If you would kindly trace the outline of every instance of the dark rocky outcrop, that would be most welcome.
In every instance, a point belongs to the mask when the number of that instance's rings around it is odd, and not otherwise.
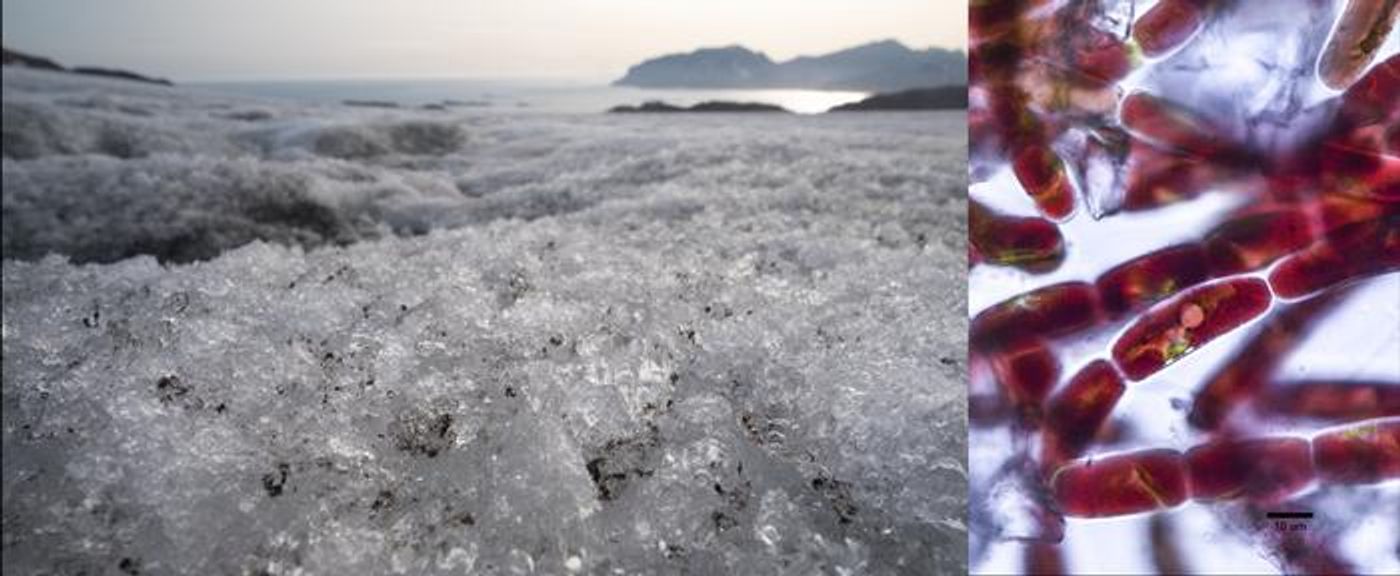
[[[74,67],[71,72],[78,74],[133,81],[168,86],[173,86],[173,82],[166,79],[150,77],[124,70],[93,67]]]
[[[959,51],[938,49],[914,50],[896,41],[885,40],[815,57],[801,57],[782,62],[773,62],[767,55],[739,46],[702,49],[683,54],[674,54],[652,59],[632,67],[616,85],[662,88],[778,88],[856,90],[890,92],[927,86],[964,84],[967,79],[966,55]]]
[[[780,106],[764,103],[717,101],[707,101],[688,107],[677,106],[661,101],[650,101],[638,106],[618,106],[609,110],[610,113],[669,113],[692,112],[754,112],[785,113],[789,111]]]
[[[168,86],[173,86],[172,82],[166,79],[150,77],[124,70],[98,67],[79,67],[67,68],[50,59],[12,50],[5,48],[0,48],[0,64],[7,66],[14,66],[85,75],[102,77]]]
[[[935,88],[920,88],[891,93],[877,94],[857,102],[842,105],[832,108],[829,112],[875,111],[949,110],[966,109],[968,105],[967,86],[946,86]]]
[[[17,66],[56,71],[64,71],[63,67],[52,60],[11,50],[7,48],[0,47],[0,64],[7,66]]]

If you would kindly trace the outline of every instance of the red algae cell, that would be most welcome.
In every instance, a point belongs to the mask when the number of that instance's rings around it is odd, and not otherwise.
[[[1205,0],[1161,0],[1138,19],[1134,28],[1133,36],[1146,55],[1158,56],[1172,50],[1185,42],[1196,32],[1204,21],[1209,3]]]
[[[1064,170],[1063,163],[1050,147],[1039,145],[1024,146],[1017,152],[1013,164],[1013,169],[1017,178],[1034,201],[1039,210],[1049,218],[1062,219],[1070,215],[1074,207],[1073,192]]]
[[[1305,438],[1278,438],[1224,439],[1193,447],[1185,455],[1187,473],[1192,499],[1208,501],[1240,499],[1268,503],[1277,502],[1303,489],[1314,480],[1314,472],[1310,442]]]
[[[1059,265],[1064,255],[1063,239],[1056,224],[1041,218],[1018,218],[999,214],[975,201],[970,201],[969,206],[969,241],[982,261],[990,264],[1010,266],[1036,272],[1048,271]]]
[[[1226,281],[1197,288],[1184,293],[1163,307],[1150,311],[1134,323],[1113,345],[1113,359],[1130,380],[1140,380],[1175,362],[1215,338],[1258,316],[1268,308],[1272,299],[1267,286],[1259,279],[1247,278]],[[1196,314],[1203,316],[1193,327],[1182,323]]]
[[[1400,478],[1400,418],[1385,418],[1366,421],[1327,431],[1314,437],[1312,441],[1314,462],[1319,479],[1329,484],[1370,484]]]
[[[1153,144],[1183,156],[1219,163],[1235,152],[1226,139],[1211,128],[1209,123],[1183,107],[1144,92],[1137,92],[1125,97],[1121,106],[1122,122],[1129,131]]]
[[[983,365],[968,393],[976,449],[969,453],[971,573],[1018,568],[1029,573],[1103,572],[1224,573],[1258,570],[1235,562],[1251,549],[1284,572],[1395,572],[1392,549],[1343,547],[1377,512],[1334,503],[1352,497],[1350,486],[1400,478],[1400,377],[1393,364],[1400,300],[1392,301],[1400,267],[1400,57],[1393,51],[1400,0],[972,0],[969,57],[970,200],[971,316],[968,349]],[[1305,510],[1319,515],[1306,534],[1260,529],[1265,511]],[[1029,204],[1036,210],[1012,216],[987,208]],[[1230,539],[1201,538],[1200,529],[1240,533]],[[1098,554],[1099,546],[1124,546],[1121,554]],[[1168,511],[1182,503],[1192,509],[1185,517]],[[1006,470],[1022,472],[1008,484]]]
[[[992,354],[992,366],[998,380],[1003,386],[1009,399],[1017,406],[1026,407],[1038,407],[1059,378],[1059,361],[1042,342],[1030,340],[1014,343]]]
[[[1177,451],[1165,449],[1150,449],[1075,462],[1057,470],[1051,479],[1051,490],[1063,513],[1068,516],[1091,518],[1127,515],[1173,507],[1185,501],[1188,495],[1182,455]]]
[[[1334,230],[1308,248],[1282,260],[1269,275],[1269,283],[1276,295],[1285,298],[1298,298],[1357,279],[1400,270],[1400,209],[1378,219],[1358,222]]]
[[[1064,388],[1056,392],[1047,403],[1042,434],[1043,441],[1042,460],[1052,465],[1080,456],[1095,437],[1122,395],[1125,387],[1115,368],[1108,361],[1096,360],[1075,374]]]
[[[1323,296],[1291,305],[1274,315],[1231,361],[1209,377],[1194,398],[1187,420],[1194,428],[1210,431],[1217,430],[1236,406],[1251,398],[1268,385],[1273,372],[1295,346],[1306,330],[1326,312],[1338,299],[1334,296]]]
[[[1095,282],[1104,311],[1109,317],[1117,317],[1128,312],[1144,308],[1181,290],[1201,283],[1209,278],[1207,258],[1201,246],[1196,243],[1166,248],[1139,257],[1115,267],[1102,275]]]
[[[1214,276],[1226,276],[1255,270],[1263,267],[1281,257],[1303,248],[1310,244],[1313,238],[1308,216],[1301,209],[1287,207],[1238,215],[1219,225],[1208,234],[1205,243],[1205,249],[1209,262],[1210,273]]]
[[[1400,381],[1382,382],[1337,381],[1316,380],[1312,381],[1277,383],[1270,385],[1258,402],[1258,410],[1269,415],[1297,418],[1308,418],[1339,422],[1346,422],[1390,416],[1400,416]]]
[[[1100,318],[1097,293],[1093,285],[1081,281],[1051,285],[1028,292],[992,306],[975,317],[970,324],[970,338],[974,346],[980,348],[993,348],[1015,341],[1069,334],[1096,324]]]

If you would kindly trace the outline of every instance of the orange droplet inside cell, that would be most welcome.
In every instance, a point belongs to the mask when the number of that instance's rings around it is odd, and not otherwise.
[[[1180,318],[1181,325],[1189,329],[1198,327],[1204,322],[1204,312],[1200,306],[1195,304],[1188,304],[1182,308]]]

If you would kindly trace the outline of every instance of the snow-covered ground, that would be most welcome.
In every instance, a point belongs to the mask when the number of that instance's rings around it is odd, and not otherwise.
[[[915,574],[965,571],[965,128],[962,114],[774,115],[471,115],[469,111],[381,110],[285,103],[6,68],[3,79],[3,559],[5,573],[280,574],[470,573]]]

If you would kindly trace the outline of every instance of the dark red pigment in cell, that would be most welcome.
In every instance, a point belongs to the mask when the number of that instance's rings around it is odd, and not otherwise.
[[[1310,381],[1273,383],[1268,387],[1255,403],[1258,411],[1269,416],[1295,418],[1305,418],[1337,422],[1348,422],[1390,416],[1400,416],[1400,381],[1376,382],[1314,380]]]
[[[1064,564],[1063,554],[1060,546],[1046,543],[1036,542],[1027,545],[1025,551],[1025,573],[1041,576],[1055,576],[1067,574]]]
[[[1151,144],[1180,156],[1220,164],[1245,162],[1249,155],[1235,147],[1228,138],[1214,130],[1210,122],[1199,117],[1188,109],[1154,95],[1143,92],[1136,92],[1123,99],[1120,112],[1122,123],[1130,132]]]
[[[1327,431],[1314,437],[1312,441],[1314,462],[1319,480],[1331,484],[1370,484],[1400,478],[1400,418],[1386,418],[1366,421]]]
[[[1042,342],[1034,340],[1023,340],[1003,347],[992,355],[992,368],[1012,405],[1023,412],[1027,418],[1034,419],[1045,397],[1058,380],[1060,368],[1057,358]]]
[[[1096,360],[1082,369],[1060,390],[1053,395],[1047,404],[1042,430],[1042,461],[1052,469],[1067,460],[1080,456],[1096,436],[1126,388],[1115,368],[1108,361]]]
[[[1271,381],[1274,371],[1312,325],[1329,311],[1339,298],[1335,294],[1315,298],[1281,308],[1260,325],[1260,329],[1232,359],[1208,378],[1194,397],[1187,421],[1195,428],[1208,431],[1217,430],[1236,407],[1253,397]]]
[[[1063,162],[1048,145],[1036,143],[1019,147],[1015,154],[1013,162],[1013,170],[1018,180],[1036,204],[1038,209],[1049,218],[1062,219],[1070,215],[1074,208],[1073,191],[1065,171]]]
[[[1185,501],[1188,495],[1183,456],[1177,451],[1164,449],[1150,449],[1075,462],[1056,471],[1051,481],[1051,490],[1063,513],[1068,516],[1094,518],[1126,515],[1173,507]]]
[[[1213,3],[1209,0],[1161,0],[1138,19],[1134,28],[1133,37],[1146,55],[1159,56],[1182,45],[1199,29],[1206,19],[1206,12]]]
[[[1285,298],[1298,298],[1357,279],[1400,270],[1400,209],[1380,218],[1347,225],[1332,231],[1306,249],[1283,259],[1269,275],[1269,283],[1276,295]]]
[[[1096,290],[1092,284],[1081,282],[1070,282],[1043,287],[994,305],[973,318],[970,327],[970,338],[974,347],[981,349],[995,348],[1013,342],[1052,337],[1073,333],[1096,324],[1101,318]]]
[[[1305,488],[1315,478],[1310,443],[1306,438],[1283,437],[1279,438],[1222,439],[1194,447],[1187,451],[1185,458],[1192,499],[1209,501],[1243,499],[1268,503],[1277,502]]]
[[[1257,270],[1286,255],[1306,247],[1313,239],[1309,216],[1301,209],[1290,205],[1236,215],[1215,227],[1206,237],[1204,249],[1209,261],[1210,275],[1219,277]]]
[[[1129,312],[1142,309],[1186,288],[1194,286],[1208,279],[1210,275],[1206,254],[1199,244],[1187,244],[1163,249],[1139,257],[1119,265],[1100,276],[1095,282],[1103,309],[1109,317],[1117,317]]]
[[[1005,265],[1036,272],[1052,270],[1059,265],[1064,256],[1063,239],[1056,224],[1041,218],[1021,218],[1002,215],[973,200],[969,204],[969,242],[981,260],[990,264]]]
[[[1139,318],[1113,345],[1113,359],[1130,380],[1140,380],[1179,360],[1219,336],[1262,314],[1269,306],[1272,298],[1264,282],[1252,277],[1225,281],[1192,289]]]
[[[1400,476],[1396,405],[1400,382],[1280,381],[1279,368],[1303,337],[1363,279],[1400,270],[1400,55],[1370,65],[1400,10],[1397,0],[1351,0],[1343,11],[1307,17],[1337,17],[1336,32],[1311,44],[1315,59],[1299,70],[1275,69],[1281,81],[1325,84],[1342,93],[1307,110],[1235,118],[1185,80],[1181,91],[1154,68],[1185,75],[1196,64],[1204,75],[1221,73],[1197,54],[1175,53],[1193,41],[1229,42],[1221,34],[1257,5],[1230,0],[1158,0],[1138,15],[1111,1],[972,0],[969,129],[974,178],[985,180],[1008,168],[1017,183],[1004,192],[1030,196],[1038,212],[989,217],[975,201],[969,219],[1005,225],[970,230],[970,263],[1014,267],[1031,274],[1050,272],[1075,249],[1056,228],[1078,218],[1102,219],[1163,208],[1208,195],[1225,195],[1238,206],[1196,238],[1164,233],[1174,244],[1125,259],[1100,275],[1033,289],[982,311],[971,320],[972,354],[986,357],[985,382],[969,394],[981,425],[1010,427],[1015,460],[1048,484],[1049,498],[1029,498],[1041,507],[1026,512],[1048,526],[1059,515],[1097,518],[1141,513],[1152,514],[1152,560],[1162,573],[1185,572],[1181,551],[1195,544],[1170,529],[1170,516],[1154,514],[1184,503],[1261,517],[1268,506],[1307,508],[1310,488],[1375,483]],[[1234,329],[1254,332],[1201,383],[1186,383],[1194,393],[1184,419],[1207,435],[1184,453],[1156,447],[1088,459],[1096,444],[1130,444],[1140,439],[1134,420],[1115,412],[1130,384],[1159,374],[1173,384],[1168,366]],[[1322,531],[1253,536],[1285,571],[1352,574],[1356,569]],[[1122,323],[1105,360],[1092,361],[1055,389],[1060,367],[1054,356],[1110,336]],[[1065,573],[1067,560],[1052,538],[1022,549],[1028,573]],[[1276,425],[1356,423],[1315,435],[1256,437],[1261,421],[1271,434],[1287,433]],[[1139,87],[1118,83],[1131,76],[1145,81]]]

